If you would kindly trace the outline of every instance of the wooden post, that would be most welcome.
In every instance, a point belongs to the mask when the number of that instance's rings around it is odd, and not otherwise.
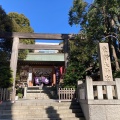
[[[65,39],[64,42],[64,54],[65,66],[65,71],[68,65],[68,39]]]
[[[53,70],[53,77],[52,86],[56,85],[56,78],[55,71],[55,67]]]
[[[19,38],[18,37],[14,37],[13,39],[13,43],[11,56],[10,67],[13,72],[13,87],[12,100],[13,102],[15,99],[15,84],[16,72],[17,66],[18,52]]]

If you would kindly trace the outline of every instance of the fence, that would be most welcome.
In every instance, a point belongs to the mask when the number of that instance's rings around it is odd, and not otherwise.
[[[79,99],[92,99],[90,100],[96,99],[100,100],[105,99],[120,99],[120,79],[118,78],[115,79],[115,81],[91,81],[93,80],[89,77],[87,77],[86,82],[87,83],[82,83],[79,85],[78,86],[78,95]]]
[[[4,101],[11,100],[11,96],[12,92],[6,88],[0,88],[0,100]]]
[[[59,88],[58,93],[59,101],[71,101],[76,99],[76,89],[74,88]]]

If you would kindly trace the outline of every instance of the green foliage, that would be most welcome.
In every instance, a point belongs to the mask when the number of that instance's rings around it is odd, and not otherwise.
[[[74,25],[80,25],[80,34],[82,34],[82,36],[85,36],[83,40],[79,34],[74,41],[70,41],[70,48],[69,61],[69,65],[66,72],[64,80],[65,82],[65,86],[70,86],[75,85],[77,80],[83,79],[87,73],[84,72],[88,69],[86,68],[91,68],[91,63],[92,65],[92,72],[96,72],[96,69],[98,69],[98,64],[97,46],[99,42],[108,42],[110,47],[113,45],[116,51],[117,55],[117,57],[120,57],[119,54],[119,48],[116,44],[116,43],[120,37],[119,35],[120,31],[120,2],[116,0],[112,0],[108,2],[107,0],[95,0],[91,5],[86,2],[87,1],[81,0],[75,0],[73,1],[73,5],[71,8],[69,12],[69,23],[71,26]],[[110,52],[111,60],[115,60],[116,59],[111,49],[110,48]],[[119,76],[119,72],[117,72],[116,71],[115,76]],[[110,37],[107,37],[108,35],[110,35]],[[105,40],[105,36],[107,38]],[[113,37],[111,37],[111,36],[115,36]],[[90,73],[88,74],[93,74],[91,73]]]
[[[0,32],[12,32],[10,33],[15,32],[33,32],[33,30],[30,26],[30,23],[28,19],[22,14],[14,13],[9,13],[8,16],[4,10],[3,10],[1,6],[0,7]],[[10,67],[9,59],[10,61],[12,46],[12,39],[7,39],[1,38],[0,41],[0,65],[1,63],[0,70],[0,87],[6,88],[4,87],[10,87],[12,84],[13,80],[12,75],[12,70],[11,72],[9,65]],[[24,59],[26,55],[28,52],[28,50],[24,50],[22,51],[21,49],[19,56],[19,58]],[[29,44],[27,43],[33,44],[34,42],[34,40],[29,40],[25,39],[20,41],[22,41],[22,43],[24,43]]]
[[[11,32],[12,30],[12,22],[11,21],[4,10],[3,10],[1,6],[0,7],[0,32]]]
[[[21,88],[17,88],[16,93],[16,95],[20,98],[24,97],[23,96],[23,90],[25,89]]]
[[[0,87],[3,88],[7,88],[12,86],[13,80],[12,75],[12,71],[11,71],[9,66],[7,65],[4,65],[0,66]]]
[[[79,63],[76,62],[74,63],[69,64],[69,65],[67,69],[66,73],[64,77],[64,87],[76,87],[76,85],[78,80],[82,80],[84,77],[85,73],[85,69],[84,65],[79,64]]]
[[[92,49],[92,48],[96,48],[94,44],[90,41],[87,39],[83,39],[82,40],[81,35],[78,35],[75,40],[71,40],[70,43],[70,57],[69,55],[70,60],[69,61],[74,63],[74,61],[78,62],[79,63],[87,65],[86,66],[87,68],[92,61],[93,61],[93,56],[92,58],[93,52],[94,54],[96,49]],[[81,32],[80,34],[84,35],[85,34]]]
[[[13,23],[13,32],[33,32],[33,30],[30,26],[30,22],[23,14],[19,14],[14,12],[12,12],[8,14],[9,17]]]
[[[70,51],[69,54],[69,65],[66,72],[64,79],[64,82],[65,86],[75,86],[78,80],[82,80],[86,78],[85,77],[87,73],[86,74],[86,69],[90,67],[93,62],[95,63],[96,60],[94,59],[93,55],[95,55],[97,48],[93,42],[88,40],[87,38],[86,40],[86,35],[85,33],[81,31],[82,32],[78,35],[77,35],[75,40],[69,40]],[[82,34],[82,38],[81,36]],[[84,36],[84,40],[83,38]]]
[[[82,40],[81,35],[77,35],[75,40],[70,40],[69,43],[70,48],[69,59],[69,65],[66,71],[66,73],[64,77],[64,83],[65,87],[66,87],[70,86],[68,87],[76,86],[76,84],[78,80],[82,80],[85,79],[86,72],[85,71],[90,65],[94,60],[92,56],[94,52],[94,49],[90,49],[95,46],[93,45],[95,44],[91,44],[87,39],[83,39]],[[84,37],[84,33],[80,33],[83,35]]]
[[[10,39],[5,39],[1,38],[0,41],[0,87],[2,88],[6,88],[11,87],[13,81],[12,76],[12,71],[11,71],[9,66],[10,66],[8,61],[9,61],[11,54],[12,44],[12,40]],[[10,19],[6,13],[2,8],[0,5],[0,32],[12,32],[12,23]]]
[[[120,71],[116,71],[113,73],[113,77],[116,78],[120,78]]]
[[[12,12],[8,14],[8,15],[12,22],[13,26],[13,32],[19,32],[28,33],[32,33],[33,31],[33,30],[30,26],[30,21],[27,19],[29,18],[27,18],[22,14],[14,13],[16,12]],[[25,59],[27,54],[28,54],[29,50],[19,50],[19,54],[18,58],[21,59]],[[28,39],[20,39],[20,43],[29,44],[34,44],[34,40]]]
[[[2,8],[0,5],[0,32],[12,32],[12,23],[10,19],[6,13]],[[12,47],[12,40],[10,39],[5,39],[1,38],[0,41],[0,51],[8,52],[6,53],[8,54],[9,52],[9,56],[10,56],[10,52]]]
[[[76,25],[83,22],[84,20],[83,19],[86,15],[85,9],[87,5],[87,3],[82,0],[74,0],[73,5],[70,10],[69,13],[69,24],[71,25],[75,24]]]
[[[84,43],[84,41],[80,41],[78,44],[80,49],[82,48],[83,49],[83,53],[85,56],[81,55],[83,54],[79,52],[79,57],[83,63],[84,59],[86,59],[85,65],[88,60],[88,62],[92,60],[87,54],[88,51],[92,57],[95,56],[93,61],[94,62],[95,62],[94,60],[97,59],[97,49],[96,49],[99,42],[108,42],[110,49],[110,56],[112,61],[118,60],[120,57],[120,50],[119,46],[120,45],[115,44],[118,43],[119,44],[120,34],[120,1],[116,0],[109,0],[111,1],[105,0],[95,0],[91,5],[86,2],[87,1],[81,0],[74,0],[73,5],[70,10],[69,13],[69,24],[72,25],[80,25],[80,33],[82,30],[84,34],[86,39],[87,40],[84,40],[89,42],[85,45],[81,46],[82,43]],[[120,68],[115,61],[115,64],[116,70],[120,69]],[[116,55],[113,53],[113,49],[115,49]],[[83,62],[82,60],[83,58]],[[87,52],[84,52],[85,51]]]

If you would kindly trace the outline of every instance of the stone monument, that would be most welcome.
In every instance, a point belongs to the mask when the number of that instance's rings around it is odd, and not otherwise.
[[[98,49],[99,48],[98,52],[99,50],[98,56],[99,54],[99,59],[100,73],[100,79],[103,81],[113,81],[112,71],[111,66],[110,55],[109,50],[108,43],[99,43],[98,47],[99,45]]]

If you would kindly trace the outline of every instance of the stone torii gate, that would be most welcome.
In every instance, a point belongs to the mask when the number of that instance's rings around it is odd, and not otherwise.
[[[74,34],[75,35],[69,34],[49,34],[33,33],[24,33],[15,32],[11,33],[0,33],[0,38],[12,38],[13,40],[12,50],[11,55],[10,65],[11,69],[13,72],[13,101],[15,98],[15,84],[16,72],[17,66],[18,54],[18,50],[21,49],[31,49],[35,50],[39,49],[40,51],[40,49],[53,50],[63,50],[64,52],[65,68],[67,68],[68,58],[68,40],[74,40],[76,35]],[[63,45],[53,45],[49,46],[47,45],[43,45],[27,44],[19,43],[20,39],[29,39],[33,40],[31,39],[47,40],[63,40]]]

